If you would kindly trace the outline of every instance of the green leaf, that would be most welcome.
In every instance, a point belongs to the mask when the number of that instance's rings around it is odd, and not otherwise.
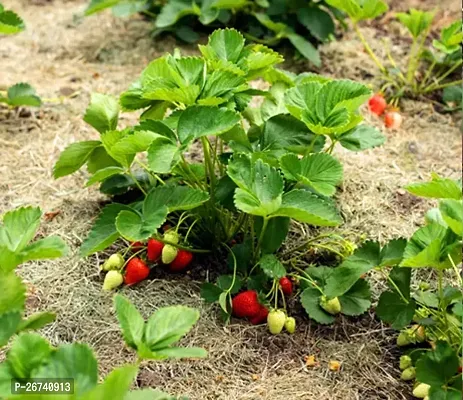
[[[300,299],[302,305],[310,318],[321,324],[330,324],[336,321],[334,317],[323,310],[320,305],[320,299],[321,293],[317,289],[313,288],[306,288],[302,293]]]
[[[341,135],[339,139],[339,143],[345,148],[352,151],[362,151],[367,149],[374,148],[380,146],[386,142],[386,138],[377,128],[367,125],[362,124],[355,128]]]
[[[332,156],[326,153],[310,154],[301,159],[295,155],[287,154],[280,159],[280,166],[287,179],[297,181],[312,188],[319,193],[325,196],[330,196],[335,195],[336,187],[342,179],[343,175],[342,164]]]
[[[122,1],[120,0],[91,0],[89,5],[88,6],[85,11],[85,15],[88,16],[104,10],[105,9],[113,7]]]
[[[159,309],[148,319],[145,332],[145,344],[153,351],[162,350],[178,341],[190,331],[199,318],[199,312],[195,309],[183,306],[172,306]]]
[[[209,200],[209,195],[205,192],[201,190],[191,188],[186,186],[168,185],[159,186],[151,190],[145,200],[143,206],[143,211],[144,215],[149,216],[151,212],[153,212],[159,207],[166,206],[170,212],[183,210],[190,210],[199,206]]]
[[[300,9],[297,13],[297,17],[300,23],[305,26],[308,31],[315,37],[322,42],[326,40],[335,33],[335,25],[333,20],[330,14],[320,8],[316,7],[308,7]]]
[[[362,20],[373,19],[385,13],[388,9],[388,5],[384,1],[380,0],[327,0],[326,2],[331,6],[336,8],[346,13],[350,18],[356,22]]]
[[[428,394],[430,400],[461,400],[463,394],[462,391],[458,388],[440,387],[434,386],[432,387],[431,387]]]
[[[7,398],[7,396],[11,396],[11,382],[14,377],[11,372],[8,363],[4,362],[0,364],[0,394],[3,398]]]
[[[381,294],[376,311],[376,312],[380,319],[390,324],[395,329],[400,330],[409,324],[413,317],[416,309],[416,304],[414,300],[410,299],[407,304],[397,293],[388,291]]]
[[[370,308],[371,304],[371,298],[370,287],[367,281],[363,279],[359,279],[346,293],[339,297],[342,309],[342,313],[349,316],[357,316],[362,314]]]
[[[118,159],[127,155],[130,155],[146,151],[150,146],[153,141],[160,138],[165,139],[160,135],[151,131],[137,130],[131,134],[123,137],[116,143],[111,147],[111,153]]]
[[[101,135],[101,139],[104,147],[109,156],[115,160],[121,165],[128,169],[133,161],[135,153],[131,152],[127,152],[120,148],[119,143],[123,142],[127,138],[131,136],[130,131],[127,129],[123,131],[112,130],[103,132]],[[135,148],[136,144],[132,143],[131,142],[130,146],[132,150]]]
[[[171,0],[163,6],[157,18],[155,23],[157,28],[163,28],[168,27],[175,24],[178,20],[187,15],[194,14],[200,14],[200,10],[195,4],[189,0]]]
[[[438,224],[431,224],[417,230],[409,240],[405,249],[403,260],[400,266],[407,267],[433,267],[437,268],[446,267],[441,262],[441,252],[445,235],[446,235],[447,229]]]
[[[171,347],[167,348],[156,350],[156,355],[168,358],[176,359],[189,358],[204,358],[208,355],[207,351],[201,348],[191,347]]]
[[[123,400],[180,400],[172,396],[159,390],[155,389],[148,388],[144,389],[132,391],[126,394]]]
[[[46,325],[55,321],[56,317],[56,313],[46,312],[39,312],[30,316],[26,319],[22,320],[18,326],[17,331],[36,330],[40,329]]]
[[[208,282],[204,282],[201,286],[201,288],[200,293],[202,298],[208,303],[213,303],[218,301],[220,296],[221,295],[223,291],[221,288],[214,284]]]
[[[388,285],[393,292],[398,293],[397,288],[403,296],[408,300],[410,299],[410,292],[411,272],[411,268],[405,268],[394,266],[390,272]]]
[[[225,292],[223,292],[219,295],[218,302],[222,310],[225,315],[229,315],[230,303],[229,299],[230,299],[229,293]]]
[[[443,93],[442,100],[447,104],[452,103],[456,103],[456,105],[461,105],[463,98],[463,88],[460,86],[452,86],[444,88]]]
[[[32,260],[49,259],[62,257],[66,255],[68,251],[68,247],[60,237],[54,236],[50,236],[43,239],[38,240],[24,248],[21,253],[22,261],[23,262],[31,261]]]
[[[3,214],[3,223],[0,227],[0,244],[2,244],[13,252],[21,252],[34,237],[39,226],[42,213],[39,207],[21,207]]]
[[[416,362],[416,378],[419,382],[428,384],[428,385],[440,387],[447,384],[452,377],[457,374],[460,363],[458,356],[449,343],[442,341],[438,341],[434,350],[426,353]]]
[[[240,120],[240,115],[232,111],[216,107],[202,106],[192,106],[183,111],[178,122],[178,127],[177,131],[179,138],[182,143],[204,136],[219,135],[233,128]]]
[[[83,243],[80,250],[81,256],[86,256],[105,249],[120,237],[120,235],[116,227],[116,218],[121,211],[126,210],[130,210],[130,207],[120,204],[115,203],[107,206],[103,209],[93,226],[88,236]]]
[[[168,214],[168,209],[164,206],[160,206],[155,211],[150,213],[146,220],[144,216],[137,212],[131,211],[121,211],[116,219],[116,227],[121,236],[130,241],[142,241],[148,238],[155,233],[160,226],[165,222]]]
[[[402,260],[404,251],[407,244],[407,240],[402,238],[400,239],[395,239],[388,242],[382,249],[380,255],[380,262],[379,266],[394,266],[399,264]]]
[[[305,190],[293,190],[284,194],[280,208],[271,215],[274,216],[283,216],[292,218],[302,222],[317,226],[336,226],[340,224],[342,220],[336,208],[332,202],[321,198]]]
[[[366,242],[349,257],[339,266],[334,269],[327,281],[324,291],[326,296],[330,298],[341,296],[352,288],[361,276],[370,270],[379,265],[380,261],[380,248],[378,242]]]
[[[116,130],[119,116],[119,105],[117,100],[111,96],[97,93],[92,93],[90,105],[86,110],[83,120],[101,133],[108,131]]]
[[[55,179],[74,173],[82,167],[87,161],[95,149],[101,145],[101,141],[83,141],[69,145],[61,154],[53,169],[53,175]]]
[[[261,245],[261,250],[263,254],[273,254],[279,249],[286,238],[289,231],[290,223],[290,218],[284,217],[276,217],[268,220],[267,228],[264,234]],[[254,227],[256,231],[256,235],[259,236],[262,228],[263,223],[263,219],[256,217],[254,223]]]
[[[213,32],[209,37],[208,45],[207,46],[217,59],[228,61],[232,63],[236,63],[244,47],[245,40],[241,33],[240,33],[234,29],[220,29]],[[203,46],[199,48],[203,53]],[[203,54],[207,60],[206,55]]]
[[[318,51],[313,45],[313,44],[308,41],[301,36],[295,33],[290,33],[286,36],[296,49],[307,59],[311,62],[317,67],[321,67],[321,59]]]
[[[2,278],[0,281],[0,315],[7,312],[20,311],[22,312],[24,310],[25,302],[26,286],[19,277],[12,272],[6,274],[2,274]]]
[[[428,12],[415,9],[410,9],[408,13],[396,13],[397,18],[409,31],[414,39],[418,39],[421,34],[427,32],[435,16],[435,12]]]
[[[42,104],[40,97],[37,96],[36,91],[32,86],[26,83],[19,83],[10,87],[7,92],[8,100],[8,104],[13,107],[24,106],[29,106],[38,107]],[[1,29],[2,23],[1,21],[4,14],[0,14],[0,31]]]
[[[325,142],[324,137],[312,133],[303,122],[290,115],[281,114],[273,116],[266,121],[263,127],[263,132],[260,141],[260,147],[262,151],[271,151],[278,152],[277,155],[285,154],[288,150],[297,154],[306,154],[310,152],[318,152],[322,150]]]
[[[100,170],[95,173],[86,183],[86,187],[88,187],[96,183],[103,181],[112,176],[123,173],[125,170],[122,168],[116,166],[112,166]]]
[[[99,385],[90,392],[85,395],[85,400],[105,400],[109,399],[114,400],[124,400],[128,391],[129,391],[138,373],[138,367],[135,365],[125,365],[110,372],[103,383]]]
[[[12,11],[6,11],[2,8],[0,11],[0,34],[14,34],[19,32],[25,29],[25,25],[23,21],[17,14]]]
[[[124,340],[128,346],[136,350],[143,341],[143,337],[145,326],[145,321],[137,309],[128,299],[121,295],[118,294],[114,296],[114,304],[116,311],[117,318],[123,334]]]
[[[29,378],[34,370],[47,362],[52,352],[52,348],[48,342],[38,334],[34,333],[21,333],[14,340],[8,352],[7,359],[12,372],[16,378]]]
[[[90,347],[84,344],[74,343],[61,345],[56,351],[52,353],[48,363],[37,370],[35,370],[31,376],[33,378],[50,378],[54,379],[61,378],[74,378],[74,394],[81,395],[96,386],[98,378],[98,368],[97,361]]]
[[[7,312],[0,315],[0,348],[6,345],[11,337],[15,334],[19,325],[21,321],[21,312],[18,311],[14,312]]]
[[[237,278],[233,279],[233,275],[220,275],[217,280],[217,286],[223,291],[229,291],[230,294],[234,294],[238,293],[242,286],[241,281]],[[232,285],[233,282],[233,287]]]
[[[453,232],[459,236],[463,236],[463,200],[444,199],[439,202],[439,209],[441,213],[443,219]]]
[[[164,138],[160,138],[153,141],[150,146],[148,150],[148,163],[150,170],[156,173],[170,173],[174,166],[180,159],[180,155],[181,149],[179,149],[177,145],[168,139]]]
[[[279,171],[258,159],[252,167],[251,174],[248,181],[243,183],[238,176],[240,174],[233,167],[233,163],[229,165],[228,174],[235,182],[240,187],[235,190],[235,206],[242,211],[254,215],[263,216],[267,216],[278,211],[282,201],[283,185],[283,179]],[[239,169],[243,167],[237,164]]]
[[[233,256],[230,252],[228,255],[227,263],[230,271],[234,269],[234,260],[233,255],[235,256],[236,260],[237,267],[237,271],[246,276],[250,267],[253,256],[252,251],[252,244],[250,240],[247,240],[242,243],[237,244],[232,247]]]
[[[272,279],[279,279],[286,276],[286,270],[282,263],[278,260],[276,256],[272,254],[263,255],[259,261],[259,265],[266,275]]]
[[[434,174],[430,182],[418,183],[409,185],[404,188],[412,194],[422,197],[442,199],[444,198],[449,199],[461,200],[463,198],[461,184],[456,181],[451,179],[441,178]]]
[[[101,142],[101,145],[95,148],[91,154],[87,161],[87,169],[90,174],[94,174],[103,169],[110,167],[119,167],[122,165],[110,156],[104,147]]]

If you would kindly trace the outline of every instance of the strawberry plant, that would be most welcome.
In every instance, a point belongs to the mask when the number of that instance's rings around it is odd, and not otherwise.
[[[379,17],[388,10],[387,4],[382,0],[327,0],[328,4],[341,10],[347,14],[352,22],[354,28],[366,51],[379,69],[383,83],[380,91],[386,93],[391,99],[392,104],[396,106],[400,98],[404,96],[428,96],[434,92],[444,89],[444,102],[461,102],[461,79],[453,79],[452,74],[459,70],[462,64],[460,44],[463,38],[461,21],[456,21],[440,31],[440,38],[432,40],[432,47],[427,49],[426,45],[430,40],[431,26],[436,12],[428,12],[412,9],[406,13],[396,13],[397,20],[406,28],[412,39],[412,44],[406,65],[408,69],[402,70],[394,59],[386,44],[385,45],[388,61],[386,65],[374,52],[359,29],[359,22]]]
[[[290,1],[272,0],[256,1],[252,2],[243,0],[238,1],[200,0],[193,2],[178,0],[159,1],[155,0],[139,0],[135,1],[121,0],[91,0],[85,14],[90,15],[111,7],[115,16],[126,16],[136,13],[141,13],[150,18],[154,18],[154,36],[167,32],[172,32],[177,38],[190,43],[196,42],[200,37],[198,31],[210,32],[217,27],[233,27],[243,32],[246,38],[254,42],[270,46],[275,46],[283,42],[290,43],[304,57],[319,68],[321,64],[320,56],[314,44],[327,41],[334,37],[336,19],[343,23],[343,14],[336,8],[329,5],[324,1],[308,1],[294,0]]]
[[[42,312],[25,317],[26,287],[21,278],[15,274],[14,269],[20,264],[32,260],[60,257],[66,253],[67,247],[60,238],[52,236],[31,242],[35,235],[40,222],[41,212],[39,208],[25,207],[6,213],[0,226],[0,348],[8,345],[5,360],[0,363],[0,398],[5,399],[28,399],[31,393],[21,395],[12,393],[12,383],[26,379],[45,378],[57,379],[62,378],[73,379],[73,394],[65,397],[71,399],[107,398],[111,396],[120,399],[158,399],[175,400],[175,398],[157,390],[147,389],[129,391],[137,375],[139,363],[143,360],[161,360],[169,358],[199,358],[208,355],[204,349],[175,347],[174,344],[190,330],[199,318],[199,312],[194,309],[182,306],[165,307],[158,310],[145,321],[139,312],[129,300],[120,295],[114,296],[114,305],[126,344],[138,353],[138,362],[134,365],[126,365],[113,370],[102,383],[98,385],[98,364],[92,349],[87,345],[79,343],[65,344],[55,347],[40,335],[32,332],[54,321],[56,316],[52,313]],[[42,398],[41,394],[33,398]],[[50,395],[44,394],[43,399]]]
[[[411,193],[423,197],[439,199],[439,206],[430,210],[426,215],[426,225],[415,232],[409,240],[400,239],[388,243],[385,248],[392,256],[384,263],[378,264],[376,268],[385,275],[389,283],[389,289],[381,294],[376,312],[379,317],[394,328],[401,331],[397,339],[397,344],[404,347],[419,346],[408,351],[409,359],[401,359],[404,376],[411,376],[411,368],[415,369],[417,382],[428,386],[420,386],[416,393],[429,392],[429,399],[451,398],[461,398],[461,370],[462,316],[462,302],[463,298],[461,272],[457,267],[461,262],[463,223],[463,196],[460,182],[434,175],[430,182],[412,184],[405,188]],[[433,286],[433,282],[422,282],[417,285],[411,283],[412,271],[429,267],[437,277],[437,286]],[[448,270],[448,276],[453,275],[458,285],[445,284],[445,274]],[[393,267],[388,274],[385,270]]]
[[[8,88],[4,91],[0,89],[0,103],[3,103],[12,108],[16,108],[22,106],[28,106],[39,107],[41,104],[41,99],[37,95],[35,89],[30,85],[26,83],[18,83]],[[25,29],[25,25],[22,19],[12,11],[6,10],[0,3],[0,34],[8,35],[18,33]]]
[[[209,301],[219,301],[226,314],[231,315],[232,296],[243,286],[270,291],[269,297],[276,308],[278,304],[279,280],[287,275],[286,269],[273,254],[280,248],[288,233],[291,219],[316,226],[338,226],[342,220],[332,198],[342,178],[342,164],[331,154],[337,144],[355,152],[380,145],[385,140],[378,130],[362,124],[358,109],[372,94],[364,85],[348,80],[335,80],[314,74],[294,75],[274,67],[283,60],[279,54],[260,44],[246,45],[241,33],[230,29],[214,31],[207,45],[199,46],[203,57],[164,56],[151,62],[134,84],[117,99],[96,93],[83,119],[99,132],[100,139],[71,144],[61,155],[54,168],[55,179],[70,174],[86,165],[90,175],[87,185],[99,184],[102,192],[114,196],[115,202],[105,207],[81,248],[82,255],[86,256],[105,249],[120,238],[137,243],[128,247],[124,254],[123,273],[132,275],[130,265],[134,262],[146,264],[139,257],[146,255],[149,263],[168,265],[172,271],[185,270],[195,256],[213,251],[230,250],[229,243],[239,241],[230,254],[229,264],[233,276],[220,279],[218,285],[208,284],[209,294],[205,294]],[[349,243],[331,233],[310,239],[311,246],[340,247],[340,258]],[[141,110],[140,124],[117,131],[119,104],[125,111]],[[271,85],[268,91],[252,89],[249,81],[261,77]],[[202,146],[202,157],[193,161],[187,156],[194,146]],[[260,107],[251,107],[252,96],[261,96],[265,99]],[[143,273],[129,283],[135,283],[147,277],[149,267],[143,266]],[[159,229],[165,224],[169,225],[162,234]]]

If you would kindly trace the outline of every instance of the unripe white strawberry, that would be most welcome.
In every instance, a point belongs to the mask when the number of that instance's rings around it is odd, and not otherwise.
[[[101,268],[103,271],[118,270],[122,269],[123,265],[124,265],[125,261],[123,257],[120,253],[115,253],[110,256],[105,262],[102,266]]]
[[[103,290],[108,291],[116,288],[122,284],[124,280],[123,276],[120,272],[115,270],[111,270],[106,274],[103,285]]]
[[[179,240],[179,236],[175,231],[171,230],[170,230],[164,233],[164,240],[174,244],[178,244]]]
[[[296,322],[294,318],[292,317],[287,317],[285,321],[284,327],[288,333],[292,334],[295,332],[296,328]]]
[[[320,306],[327,312],[333,315],[339,314],[341,311],[341,305],[339,299],[336,297],[332,299],[328,300],[326,296],[322,296],[320,300]]]
[[[403,371],[401,375],[401,379],[405,381],[413,380],[416,376],[416,371],[414,367],[408,367]]]
[[[408,355],[404,355],[400,357],[400,370],[404,370],[412,366],[412,360]]]
[[[161,257],[163,264],[168,264],[172,263],[175,259],[178,253],[178,252],[177,248],[171,245],[165,245],[162,250],[162,254]]]
[[[279,310],[273,310],[268,314],[267,319],[267,323],[270,333],[274,334],[275,335],[281,333],[282,330],[285,324],[286,319],[286,315],[283,311]]]
[[[430,389],[430,385],[424,383],[420,383],[414,388],[413,392],[413,396],[419,398],[423,398],[423,399],[427,397]]]

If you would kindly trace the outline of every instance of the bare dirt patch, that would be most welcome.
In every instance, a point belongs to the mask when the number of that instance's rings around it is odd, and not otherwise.
[[[129,20],[115,19],[108,13],[85,19],[79,17],[87,1],[27,1],[5,0],[5,6],[16,9],[25,19],[28,29],[19,35],[0,39],[0,58],[2,62],[2,86],[25,80],[35,86],[41,96],[52,100],[28,117],[6,113],[0,113],[0,212],[25,204],[39,205],[47,212],[60,212],[42,226],[41,234],[59,233],[71,247],[71,254],[64,260],[26,264],[20,270],[30,287],[29,311],[49,309],[58,313],[58,320],[43,330],[44,334],[55,344],[73,341],[87,342],[95,348],[103,375],[116,366],[133,359],[133,354],[124,348],[112,306],[111,296],[102,293],[98,266],[104,254],[84,259],[79,258],[78,249],[97,214],[102,197],[95,189],[84,189],[85,172],[55,181],[51,177],[52,167],[59,154],[70,142],[99,137],[81,120],[91,92],[96,91],[117,95],[128,86],[151,59],[179,44],[170,38],[154,42],[148,37],[152,25],[136,17]],[[199,308],[201,312],[200,322],[182,344],[206,347],[210,355],[206,360],[144,364],[139,375],[138,385],[159,387],[176,394],[185,394],[194,400],[273,399],[409,399],[409,388],[398,379],[397,358],[393,335],[370,315],[354,320],[341,319],[334,327],[321,327],[299,318],[297,334],[269,337],[264,327],[254,327],[236,321],[224,327],[215,308],[204,305],[199,296],[199,283],[195,278],[172,277],[168,279],[155,279],[122,292],[133,300],[146,316],[162,305],[183,304]],[[403,105],[405,121],[400,131],[386,131],[388,141],[383,147],[358,154],[337,149],[336,153],[344,165],[345,179],[338,198],[346,224],[341,228],[358,237],[362,233],[379,240],[408,235],[419,225],[430,202],[413,198],[400,189],[407,183],[428,178],[430,170],[446,176],[457,177],[461,174],[461,138],[457,122],[449,115],[436,114],[428,103],[406,101]],[[340,41],[323,47],[325,68],[320,72],[335,76],[370,81],[374,68],[354,36],[350,32]],[[304,356],[317,355],[320,367],[312,368],[305,366]],[[327,362],[334,359],[342,362],[341,372],[335,373],[328,371]],[[137,117],[132,114],[122,114],[121,126],[133,123]],[[364,111],[367,122],[381,127],[381,122]],[[392,50],[401,55],[403,43],[399,40]],[[204,260],[198,260],[196,268],[211,268]],[[374,29],[370,29],[372,39],[379,48]]]

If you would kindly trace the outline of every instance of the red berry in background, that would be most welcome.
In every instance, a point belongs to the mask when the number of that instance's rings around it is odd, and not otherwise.
[[[158,260],[161,256],[163,247],[164,247],[164,243],[161,242],[155,239],[150,239],[148,240],[147,251],[147,257],[149,261],[153,262]]]
[[[142,242],[138,241],[136,242],[132,242],[131,244],[131,248],[134,250],[142,250],[140,249],[144,248],[144,244]]]
[[[374,94],[369,100],[368,104],[370,112],[371,112],[379,116],[379,115],[383,114],[387,106],[387,102],[381,94]]]
[[[280,285],[282,290],[285,295],[291,295],[293,290],[293,285],[290,279],[286,277],[282,277],[279,282]]]
[[[459,374],[461,374],[463,370],[463,367],[461,366],[459,366],[458,371]]]
[[[263,323],[267,321],[267,317],[269,313],[268,309],[266,307],[262,306],[261,307],[259,313],[255,316],[251,318],[250,317],[250,322],[254,325],[262,324]]]
[[[403,119],[402,115],[396,111],[390,111],[385,114],[384,123],[385,121],[385,126],[390,129],[399,129],[402,123]]]
[[[261,310],[261,306],[258,300],[258,296],[256,291],[252,290],[249,290],[244,292],[240,293],[233,298],[232,303],[232,311],[234,316],[241,318],[251,318],[256,316]]]
[[[127,264],[124,279],[124,283],[128,285],[133,285],[138,283],[142,281],[147,278],[150,272],[149,268],[144,261],[138,258],[132,258]]]
[[[190,252],[186,250],[179,249],[176,257],[173,262],[169,265],[170,270],[175,272],[180,271],[184,269],[189,265],[193,258],[193,254]]]

